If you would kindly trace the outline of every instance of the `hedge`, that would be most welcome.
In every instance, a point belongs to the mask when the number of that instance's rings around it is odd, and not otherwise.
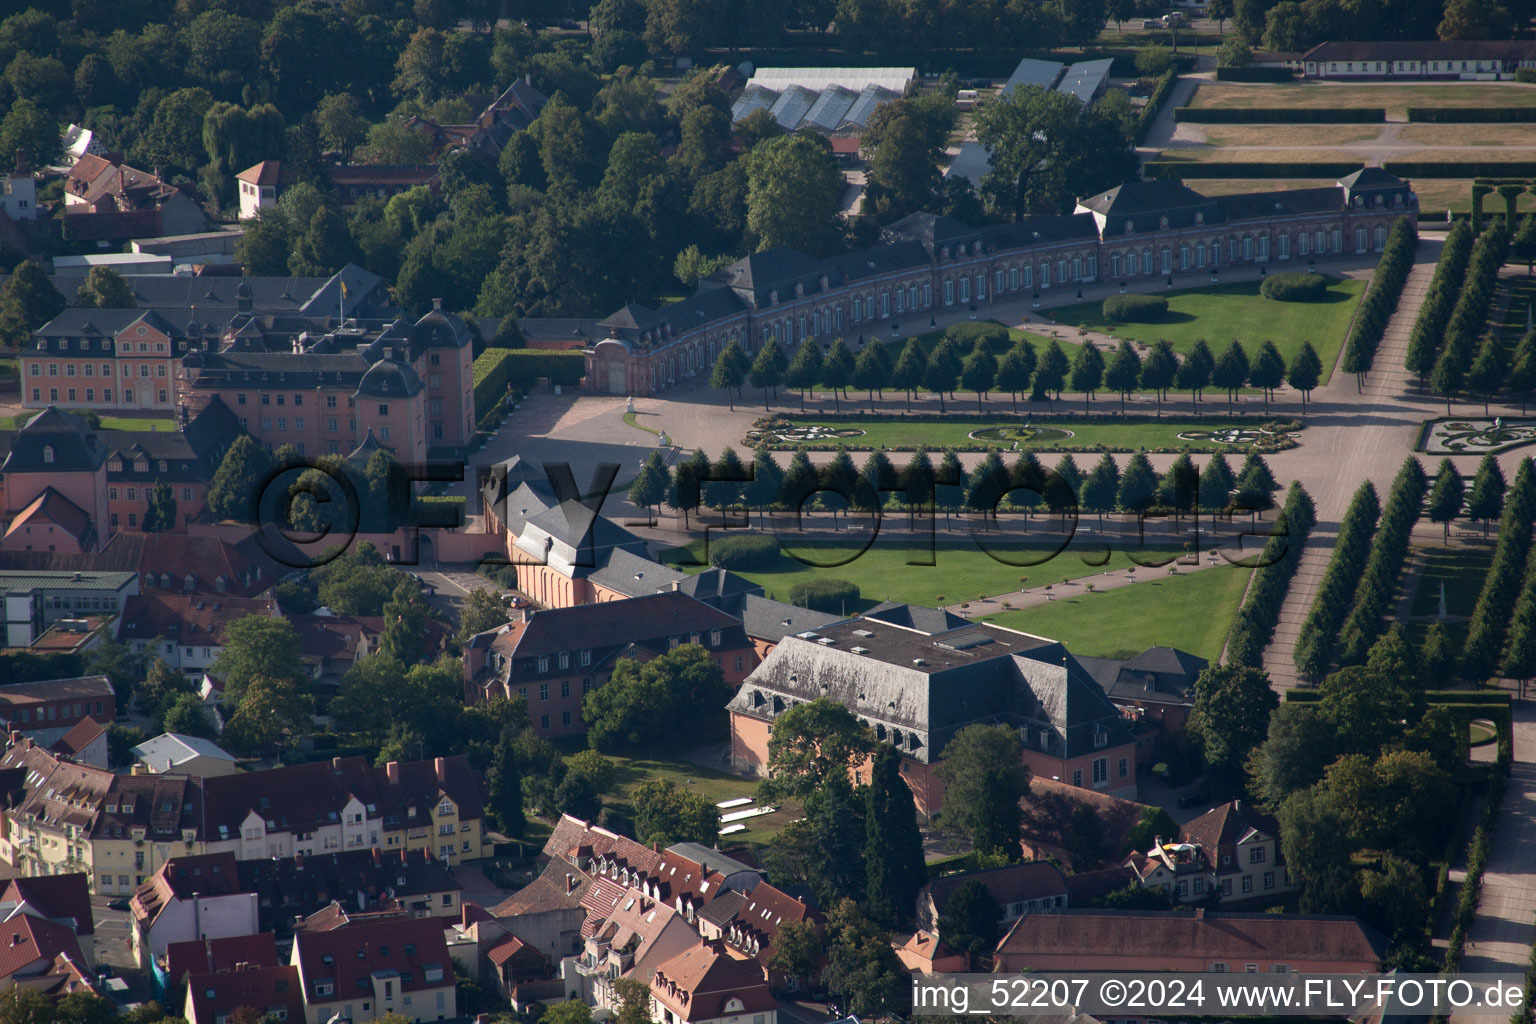
[[[1326,295],[1329,279],[1323,275],[1306,272],[1284,272],[1267,276],[1261,285],[1260,291],[1262,296],[1267,299],[1284,302],[1320,302]]]
[[[1388,161],[1383,164],[1383,170],[1400,177],[1411,178],[1536,177],[1536,162],[1492,162],[1412,161]]]
[[[1144,163],[1144,176],[1149,180],[1163,178],[1339,178],[1358,171],[1362,165],[1356,162],[1304,162],[1186,161],[1155,160]]]
[[[549,378],[554,385],[573,386],[579,384],[585,372],[585,356],[580,352],[533,349],[512,349],[492,348],[486,350],[474,363],[474,393],[477,416],[483,416],[505,395],[508,385],[514,383],[522,385],[541,378]]]
[[[1405,356],[1405,368],[1422,378],[1432,369],[1437,351],[1459,291],[1472,250],[1472,232],[1469,223],[1457,221],[1449,231],[1410,337]]]
[[[1369,555],[1379,510],[1379,503],[1373,483],[1365,481],[1357,490],[1339,528],[1333,554],[1315,595],[1313,604],[1297,636],[1293,658],[1298,672],[1308,680],[1320,680],[1327,672],[1338,636],[1338,628],[1351,607],[1356,587]]]
[[[851,604],[856,606],[860,598],[860,589],[858,585],[849,581],[834,579],[814,579],[797,584],[790,590],[790,604],[832,614],[849,614]]]
[[[1293,482],[1282,510],[1287,529],[1286,536],[1272,536],[1266,543],[1261,554],[1260,568],[1255,572],[1228,636],[1225,652],[1226,663],[1261,668],[1263,653],[1273,636],[1281,610],[1311,530],[1315,524],[1315,506],[1300,482]]]
[[[1224,108],[1180,107],[1175,110],[1175,120],[1180,122],[1218,124],[1249,123],[1305,123],[1326,124],[1349,123],[1381,123],[1386,121],[1385,108]]]
[[[1148,101],[1141,111],[1135,132],[1135,140],[1139,144],[1145,140],[1161,108],[1167,101],[1177,81],[1177,71],[1171,68],[1160,77]]]
[[[764,569],[772,567],[782,555],[779,541],[774,537],[762,534],[744,534],[719,540],[709,544],[709,563],[714,567],[729,570],[743,570]]]
[[[1166,316],[1168,309],[1167,299],[1160,296],[1139,294],[1111,295],[1103,300],[1101,309],[1104,317],[1109,320],[1120,322],[1156,322]]]
[[[1411,532],[1420,515],[1428,481],[1418,459],[1409,455],[1396,477],[1374,538],[1364,572],[1356,584],[1354,605],[1340,633],[1340,662],[1347,665],[1364,663],[1371,647],[1380,636],[1392,611],[1391,604],[1408,555]]]
[[[1529,84],[1536,83],[1536,68],[1517,68],[1515,72],[1515,81],[1518,83]]]
[[[1358,310],[1346,342],[1343,365],[1344,371],[1360,375],[1369,371],[1387,326],[1398,305],[1403,288],[1412,269],[1418,238],[1413,222],[1401,216],[1393,225],[1376,270]]]
[[[1217,81],[1227,81],[1251,83],[1272,83],[1293,81],[1296,75],[1293,69],[1266,67],[1225,68],[1217,67],[1216,75]]]
[[[1508,491],[1492,562],[1474,610],[1463,652],[1463,677],[1475,681],[1487,679],[1497,666],[1522,580],[1532,569],[1527,563],[1531,548],[1531,527],[1536,518],[1536,482],[1532,476],[1532,463],[1523,459],[1515,479]]]
[[[1536,121],[1536,107],[1410,107],[1406,110],[1408,122],[1453,123],[1486,123],[1529,122]]]
[[[1509,236],[1501,222],[1482,232],[1473,246],[1461,289],[1446,326],[1442,359],[1455,359],[1463,370],[1472,366],[1478,343],[1486,328],[1488,314],[1497,284],[1498,274],[1507,256]]]

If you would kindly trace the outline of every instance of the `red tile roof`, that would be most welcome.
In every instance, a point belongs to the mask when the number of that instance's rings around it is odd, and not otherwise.
[[[152,925],[165,907],[174,901],[190,899],[193,895],[210,896],[228,895],[242,891],[236,859],[231,852],[173,857],[166,861],[159,870],[137,889],[130,902],[130,910],[136,920]]]
[[[259,185],[276,186],[279,182],[282,170],[281,162],[277,160],[264,160],[257,164],[247,168],[236,175],[237,179],[246,182]]]
[[[1037,952],[1088,957],[1146,957],[1150,950],[1172,957],[1185,957],[1215,962],[1254,961],[1296,963],[1381,960],[1387,945],[1378,933],[1354,918],[1288,914],[1085,910],[1069,910],[1048,914],[1028,914],[1018,920],[998,945],[998,953],[1026,954]]]
[[[242,963],[254,967],[276,967],[281,965],[276,946],[275,937],[272,933],[265,932],[257,934],[169,943],[166,950],[166,968],[172,984],[179,985],[188,974],[210,974],[232,972]]]
[[[298,969],[292,965],[255,968],[236,972],[193,975],[188,980],[188,1000],[192,1006],[191,1024],[213,1024],[218,1017],[245,1007],[253,1008],[261,1018],[278,1009],[285,1009],[288,1021],[305,1021],[303,994]]]
[[[731,956],[715,945],[706,943],[686,950],[660,965],[650,980],[650,988],[655,998],[684,1021],[698,1021],[745,1014],[766,1013],[777,1005],[769,989],[763,970],[755,961],[741,960]]]
[[[77,935],[94,935],[94,921],[89,889],[89,876],[83,872],[57,875],[16,878],[9,881],[0,897],[0,901],[29,904],[43,916],[58,923],[71,924]]]
[[[53,525],[61,529],[83,548],[88,549],[94,545],[95,529],[89,514],[60,492],[50,486],[44,488],[33,501],[15,515],[6,532],[5,537],[19,536],[25,527]]]
[[[401,917],[350,925],[330,931],[300,931],[295,934],[294,957],[310,990],[310,1001],[323,1003],[354,999],[361,990],[372,994],[371,974],[380,971],[399,971],[401,992],[408,993],[454,985],[455,979],[445,940],[443,922],[437,919]],[[333,996],[315,997],[313,987],[317,980],[329,979],[334,986]]]
[[[55,967],[55,959],[62,955],[80,965],[87,964],[75,932],[66,926],[26,915],[19,915],[0,925],[0,987],[6,987],[17,978],[49,972]]]
[[[88,717],[79,722],[52,745],[52,750],[66,756],[74,757],[107,731],[106,726],[92,718]]]
[[[272,599],[249,599],[226,596],[187,595],[152,591],[129,597],[125,600],[117,636],[121,641],[161,639],[165,642],[189,646],[222,646],[225,628],[232,622],[247,615],[274,616],[278,609]]]

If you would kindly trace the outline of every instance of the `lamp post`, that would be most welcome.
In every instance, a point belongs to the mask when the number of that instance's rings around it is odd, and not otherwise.
[[[1259,275],[1262,280],[1265,277],[1267,272],[1265,264],[1261,263],[1260,266]]]
[[[1123,279],[1119,284],[1119,290],[1120,294],[1125,294],[1127,290],[1127,282]]]
[[[1034,291],[1032,298],[1032,308],[1037,309],[1040,307],[1040,300],[1039,291]]]
[[[1219,271],[1217,267],[1213,266],[1211,270],[1211,282],[1214,284],[1218,283],[1219,277]]]
[[[1079,286],[1076,293],[1076,297],[1079,301],[1083,299],[1083,291],[1081,286]]]

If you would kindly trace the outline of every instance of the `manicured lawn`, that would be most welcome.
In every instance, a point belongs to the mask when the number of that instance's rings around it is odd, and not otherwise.
[[[99,429],[110,431],[118,430],[133,431],[173,431],[176,425],[171,418],[154,417],[99,416]],[[28,420],[37,415],[37,411],[33,410],[14,415],[0,420],[5,429],[20,429]],[[78,414],[83,410],[64,410]]]
[[[1442,584],[1444,588],[1447,615],[1471,617],[1492,560],[1492,550],[1488,547],[1429,548],[1422,552],[1424,568],[1410,612],[1415,616],[1432,616],[1438,614]]]
[[[1099,593],[1075,592],[1077,596],[985,617],[990,622],[1062,641],[1074,655],[1126,658],[1155,645],[1173,646],[1216,662],[1252,571],[1223,565],[1174,577],[1161,578]]]
[[[1086,537],[1053,557],[1046,548],[1025,549],[1016,539],[1002,540],[995,535],[986,542],[1012,561],[1041,560],[1040,564],[1016,566],[1003,563],[971,542],[940,536],[931,557],[934,565],[908,563],[928,560],[929,552],[906,537],[890,541],[879,537],[865,552],[855,545],[808,544],[783,536],[780,543],[805,559],[829,567],[819,568],[786,554],[769,570],[741,570],[738,574],[764,587],[768,596],[786,602],[794,585],[816,579],[840,579],[860,585],[860,606],[846,609],[850,615],[885,600],[931,606],[958,603],[1101,573],[1134,565],[1126,553],[1116,550],[1103,565],[1086,564],[1081,553],[1100,559],[1103,553],[1092,554],[1093,538]],[[704,561],[704,542],[696,540],[686,548],[693,559]],[[683,554],[676,548],[662,554],[663,560],[674,564]],[[705,566],[679,566],[688,572],[700,572]]]
[[[1099,446],[1116,451],[1186,447],[1193,451],[1244,452],[1245,446],[1179,439],[1180,432],[1229,428],[1232,422],[1215,419],[1203,421],[1167,419],[1161,422],[1114,422],[1054,420],[1036,422],[1043,435],[1035,439],[1018,439],[1019,447],[1046,451],[1063,446]],[[795,418],[796,424],[839,430],[857,429],[866,432],[861,436],[812,442],[867,450],[879,446],[894,448],[925,446],[935,450],[948,447],[990,445],[1008,450],[1016,441],[1011,436],[1000,440],[970,437],[971,431],[1021,425],[989,419],[962,418],[962,411],[949,421],[882,419],[832,421]],[[1120,408],[1117,394],[1100,395],[1092,404],[1096,413],[1111,414]],[[959,392],[956,401],[947,403],[950,410],[975,412],[975,395],[967,402]],[[985,404],[996,408],[1001,400],[1003,410],[1011,410],[1011,398],[993,394]],[[1057,410],[1081,410],[1082,401],[1066,401],[1054,404]],[[773,446],[789,450],[798,446],[794,441],[779,441]],[[923,402],[922,412],[937,412],[936,402]],[[1024,410],[1044,411],[1040,403],[1024,404]],[[1061,437],[1061,431],[1072,431],[1071,437]],[[1137,415],[1145,414],[1145,408],[1136,408]],[[1212,408],[1225,408],[1223,400]]]
[[[1180,353],[1189,351],[1196,339],[1204,338],[1215,355],[1233,338],[1241,340],[1251,359],[1264,340],[1272,340],[1287,363],[1305,341],[1311,341],[1324,365],[1323,383],[1329,379],[1357,302],[1364,289],[1364,281],[1339,279],[1329,286],[1326,301],[1315,303],[1289,303],[1264,299],[1259,293],[1260,283],[1255,273],[1254,279],[1166,293],[1170,308],[1162,321],[1153,323],[1115,323],[1104,320],[1101,302],[1085,302],[1050,311],[1056,322],[1102,332],[1150,345],[1164,338]],[[1305,270],[1304,262],[1286,269]]]
[[[1404,118],[1408,106],[1429,107],[1524,106],[1531,102],[1532,92],[1521,86],[1483,83],[1414,85],[1399,84],[1365,85],[1296,84],[1274,83],[1257,84],[1211,83],[1201,85],[1191,101],[1191,106],[1235,108],[1296,107],[1310,108],[1369,107],[1386,108],[1389,117]]]
[[[633,821],[633,808],[629,801],[630,794],[638,784],[654,779],[670,780],[681,790],[700,794],[712,803],[743,797],[755,798],[756,781],[678,759],[662,758],[634,758],[606,755],[616,763],[616,788],[606,801]],[[743,820],[748,830],[724,837],[723,845],[767,842],[789,823],[803,816],[803,810],[793,802],[775,805],[780,808],[775,813]]]

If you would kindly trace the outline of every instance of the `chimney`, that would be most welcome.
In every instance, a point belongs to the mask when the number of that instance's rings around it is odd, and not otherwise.
[[[671,592],[680,592],[681,582],[680,580],[673,580],[671,583]]]
[[[442,757],[436,757],[434,760],[434,767],[437,781],[441,784],[446,781],[446,760]]]
[[[1205,907],[1199,907],[1195,909],[1195,918],[1198,920],[1202,920],[1205,916]]]
[[[332,761],[333,769],[339,772],[342,768],[342,758],[338,756],[333,758]]]
[[[399,761],[389,761],[386,765],[386,773],[387,779],[390,784],[398,784],[400,780]]]
[[[432,299],[433,312],[441,312],[442,306],[442,300],[439,296]]]

